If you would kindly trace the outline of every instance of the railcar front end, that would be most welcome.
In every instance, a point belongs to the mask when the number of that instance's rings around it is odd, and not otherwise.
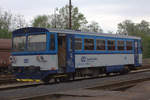
[[[15,74],[18,81],[36,81],[45,80],[48,76],[49,74],[54,75],[57,73],[58,67],[57,62],[58,60],[56,44],[57,43],[56,39],[56,35],[58,35],[54,33],[50,33],[48,30],[40,28],[22,28],[24,29],[20,29],[13,32],[12,43],[13,41],[13,49],[12,56],[10,57],[14,71],[14,75]]]

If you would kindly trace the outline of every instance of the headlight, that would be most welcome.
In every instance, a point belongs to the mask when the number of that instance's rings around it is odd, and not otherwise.
[[[42,62],[46,62],[45,58],[43,57],[45,56],[37,55],[36,59],[38,60],[36,61]]]
[[[16,63],[16,57],[12,56],[11,57],[10,55],[9,60],[11,63]]]

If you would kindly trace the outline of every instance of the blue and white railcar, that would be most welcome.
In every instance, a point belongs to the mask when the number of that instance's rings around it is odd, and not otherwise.
[[[68,76],[75,77],[73,76],[98,75],[102,73],[110,74],[108,73],[122,72],[126,71],[126,69],[138,67],[142,64],[142,55],[141,42],[141,38],[129,36],[112,34],[107,34],[93,33],[76,31],[66,30],[47,29],[43,28],[27,27],[28,28],[23,28],[13,31],[12,44],[13,42],[13,50],[12,55],[10,58],[17,80],[24,81],[38,80],[42,80],[46,82],[50,80],[48,79]]]

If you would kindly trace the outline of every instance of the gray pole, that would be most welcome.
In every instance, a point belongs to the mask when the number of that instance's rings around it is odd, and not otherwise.
[[[71,0],[69,0],[69,29],[72,29],[72,21],[71,14],[72,16],[71,11],[72,9]]]
[[[55,29],[56,27],[56,9],[54,10],[55,20]]]

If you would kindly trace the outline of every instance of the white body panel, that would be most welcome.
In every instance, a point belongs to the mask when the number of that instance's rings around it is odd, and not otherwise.
[[[15,56],[16,58],[16,62],[11,65],[14,66],[18,67],[17,66],[19,67],[24,66],[24,67],[29,66],[40,66],[41,70],[51,70],[51,68],[59,69],[58,68],[58,56],[56,55],[41,55],[43,56],[45,61],[38,61],[37,59],[37,55],[21,56],[23,55],[19,56]],[[26,61],[25,63],[25,59],[29,59]]]
[[[96,66],[98,67],[105,66],[120,65],[130,64],[134,64],[134,54],[85,54],[85,55],[83,54],[81,55],[75,55],[75,67],[78,68],[92,67]],[[141,62],[141,58],[142,58],[140,54],[139,60],[140,59],[139,61]]]
[[[108,66],[119,65],[134,64],[134,54],[83,54],[81,55],[75,55],[75,68],[79,68],[94,67]],[[32,55],[28,56],[15,56],[16,58],[16,62],[11,64],[13,65],[12,66],[18,67],[25,66],[23,67],[30,66],[40,66],[41,70],[51,70],[51,68],[56,68],[54,69],[58,70],[58,55],[41,55],[44,57],[45,61],[46,62],[41,62],[37,60],[37,55]],[[139,63],[142,64],[142,54],[139,54]],[[28,59],[28,62],[24,62],[25,59]]]
[[[139,54],[139,64],[142,64],[142,54]]]

